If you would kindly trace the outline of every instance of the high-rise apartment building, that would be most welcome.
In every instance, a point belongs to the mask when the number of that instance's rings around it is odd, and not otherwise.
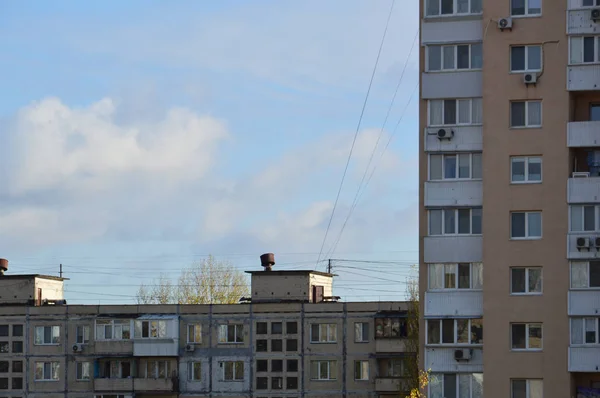
[[[420,182],[420,285],[423,313],[421,340],[423,367],[430,368],[434,376],[428,396],[454,398],[462,397],[485,398],[539,398],[599,396],[600,390],[600,101],[600,0],[423,0],[421,8]]]

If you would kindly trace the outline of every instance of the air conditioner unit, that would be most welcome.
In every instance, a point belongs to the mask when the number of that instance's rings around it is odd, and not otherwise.
[[[505,28],[506,29],[512,30],[513,23],[512,18],[508,17],[506,18],[502,18],[498,20],[498,27],[502,32]]]
[[[185,348],[185,351],[188,352],[193,352],[195,350],[195,346],[192,344],[187,344]]]
[[[75,352],[82,352],[83,350],[83,345],[81,344],[74,344],[72,347],[72,351]]]
[[[572,174],[572,178],[586,178],[590,177],[590,173],[588,172],[573,172]]]
[[[471,349],[458,349],[454,351],[454,359],[457,361],[465,361],[470,360],[472,356],[472,352]]]
[[[523,81],[526,85],[529,84],[536,84],[538,76],[537,73],[524,73],[523,76]]]
[[[452,130],[446,129],[439,129],[437,133],[437,138],[440,140],[450,140],[454,136],[454,132]]]
[[[590,11],[590,16],[592,20],[593,21],[595,22],[599,20],[600,18],[600,9],[596,8]]]
[[[584,249],[588,249],[590,246],[590,239],[586,237],[580,237],[576,239],[576,243],[578,250]]]

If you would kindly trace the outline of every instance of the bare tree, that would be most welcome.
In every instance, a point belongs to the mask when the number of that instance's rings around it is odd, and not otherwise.
[[[212,255],[182,270],[177,284],[173,284],[170,278],[163,274],[151,285],[140,285],[137,295],[137,304],[231,304],[239,302],[240,298],[249,294],[248,283],[245,274],[232,266],[229,262],[216,260]]]

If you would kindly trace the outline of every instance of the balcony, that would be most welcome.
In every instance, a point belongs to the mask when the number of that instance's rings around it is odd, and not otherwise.
[[[425,292],[425,298],[424,317],[460,316],[479,317],[483,315],[483,292],[479,290],[447,290],[445,291],[429,291]]]
[[[482,97],[482,71],[465,71],[463,72],[435,72],[423,73],[421,87],[422,99],[466,98]]]
[[[132,391],[133,389],[133,378],[94,378],[94,390],[97,391],[119,392]]]
[[[133,342],[130,340],[97,340],[94,345],[95,353],[103,355],[133,355]]]
[[[573,65],[567,67],[567,91],[591,91],[600,90],[600,64],[588,64],[586,65]]]
[[[375,353],[399,353],[406,352],[407,349],[406,344],[406,339],[380,338],[375,338]]]
[[[568,316],[598,316],[600,313],[600,290],[570,290],[568,293]]]
[[[600,24],[594,22],[591,18],[591,8],[585,8],[583,9],[569,9],[567,12],[567,35],[600,34]]]
[[[567,147],[600,147],[600,121],[583,121],[581,122],[570,122],[567,126]]]
[[[568,259],[600,259],[600,252],[595,246],[595,238],[600,236],[600,232],[570,232],[567,236],[567,255]],[[579,249],[577,245],[577,238],[589,238],[591,246],[586,248]]]
[[[435,23],[424,20],[421,24],[421,45],[447,43],[465,43],[483,40],[483,32],[481,15],[471,15],[463,17],[470,19],[452,20],[443,20],[435,19]],[[435,17],[431,17],[433,20]]]
[[[464,347],[425,347],[425,369],[431,369],[432,372],[460,372],[479,373],[483,372],[483,349],[480,347],[476,348],[463,346]],[[472,351],[472,356],[470,360],[458,361],[454,359],[454,354],[457,349],[470,348]]]
[[[425,128],[424,132],[425,152],[437,152],[450,151],[454,152],[459,151],[481,151],[483,148],[482,129],[482,125],[476,125],[472,126],[449,126],[448,129],[454,131],[454,136],[448,140],[441,140],[437,138],[437,132],[441,127],[431,127]]]
[[[584,177],[580,178],[568,178],[567,200],[569,204],[573,204],[582,203],[586,204],[595,203],[600,203],[600,177]]]
[[[600,372],[600,347],[585,347],[583,346],[579,347],[573,346],[569,348],[569,353],[568,372]]]
[[[174,392],[174,383],[172,378],[161,379],[135,378],[134,381],[134,388],[136,392],[143,391],[170,392]]]
[[[405,392],[410,390],[409,386],[409,382],[407,379],[390,377],[385,378],[381,377],[376,378],[376,383],[375,388],[376,392],[387,392],[394,393]]]
[[[482,243],[483,237],[480,235],[466,235],[462,236],[429,236],[424,238],[424,263],[451,262],[482,262]]]
[[[167,356],[169,357],[178,356],[179,347],[178,346],[178,340],[170,339],[140,339],[134,341],[133,348],[133,356],[139,356],[156,357]]]
[[[482,206],[483,202],[482,193],[483,195],[482,180],[459,180],[455,181],[449,180],[443,181],[425,182],[425,206]]]

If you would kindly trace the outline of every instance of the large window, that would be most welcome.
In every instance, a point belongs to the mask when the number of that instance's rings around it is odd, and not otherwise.
[[[542,101],[512,101],[510,104],[510,128],[538,128],[542,126]]]
[[[428,71],[447,71],[470,70],[477,70],[482,68],[482,43],[476,43],[478,44],[440,45],[427,46]]]
[[[465,179],[482,179],[482,153],[464,153],[456,154],[433,154],[429,155],[429,181]]]
[[[482,319],[427,319],[427,344],[433,345],[440,344],[447,344],[451,345],[460,344],[483,344],[483,324]]]
[[[543,381],[540,379],[512,379],[511,382],[511,398],[543,398]]]
[[[35,362],[35,381],[59,381],[59,369],[60,367],[59,362]]]
[[[478,14],[482,13],[482,0],[426,0],[426,8],[425,12],[427,17],[438,16],[453,16],[473,14]]]
[[[60,343],[60,326],[36,326],[35,329],[35,336],[34,345],[55,345]]]
[[[542,267],[513,267],[511,270],[511,294],[542,294]]]
[[[151,360],[146,362],[145,375],[146,378],[153,378],[160,379],[169,378],[171,375],[171,363],[167,360]]]
[[[375,335],[376,339],[396,339],[405,338],[408,336],[407,319],[399,317],[376,317],[375,320]]]
[[[166,320],[135,320],[135,334],[136,338],[168,338],[167,327],[168,324]]]
[[[511,0],[511,16],[537,16],[541,15],[542,0]]]
[[[482,123],[482,98],[467,98],[463,99],[429,100],[429,118],[428,122],[430,127],[441,126],[472,125],[478,125]]]
[[[542,323],[513,323],[511,326],[511,346],[512,350],[533,350],[538,351],[543,348]]]
[[[322,324],[311,324],[311,343],[335,343],[337,340],[337,324],[324,323]]]
[[[540,239],[542,236],[542,212],[511,212],[511,239]]]
[[[312,380],[337,380],[337,360],[313,360],[310,364],[311,368],[310,371]]]
[[[380,372],[381,377],[404,377],[409,375],[410,370],[410,366],[405,363],[409,360],[405,358],[391,358],[389,359],[385,359],[379,360],[380,366]]]
[[[126,340],[131,338],[131,320],[96,320],[96,340]]]
[[[590,205],[577,205],[575,206],[570,206],[570,222],[571,228],[569,229],[573,232],[596,231],[600,231],[600,224],[599,220],[600,212],[600,206]]]
[[[541,45],[531,45],[527,46],[511,46],[511,72],[540,72],[542,69],[542,49]]]
[[[465,397],[474,398],[483,398],[483,374],[479,373],[470,374],[468,373],[459,373],[461,374],[451,373],[444,374],[438,373],[432,373],[430,377],[429,386],[428,386],[430,398],[461,398]]]
[[[451,290],[458,289],[482,289],[483,283],[483,263],[447,263],[445,264],[428,264],[428,278],[429,290],[443,290],[447,289]]]
[[[511,157],[511,183],[540,183],[542,180],[542,157]]]
[[[600,53],[599,49],[600,41],[600,36],[580,36],[576,37],[570,37],[570,64],[576,64],[595,63],[600,62]]]
[[[599,336],[598,334],[599,328],[598,326],[599,318],[570,318],[571,332],[571,344],[588,344],[593,345],[600,344]]]
[[[580,262],[571,262],[571,288],[574,289],[600,288],[600,261],[584,261]]]
[[[435,209],[429,210],[429,236],[442,235],[470,235],[468,234],[478,235],[482,233],[482,208],[463,208],[459,209]]]
[[[219,325],[219,343],[243,343],[244,339],[244,328],[243,324],[229,324],[227,325]]]
[[[581,6],[584,7],[591,7],[600,6],[600,0],[581,0]]]

